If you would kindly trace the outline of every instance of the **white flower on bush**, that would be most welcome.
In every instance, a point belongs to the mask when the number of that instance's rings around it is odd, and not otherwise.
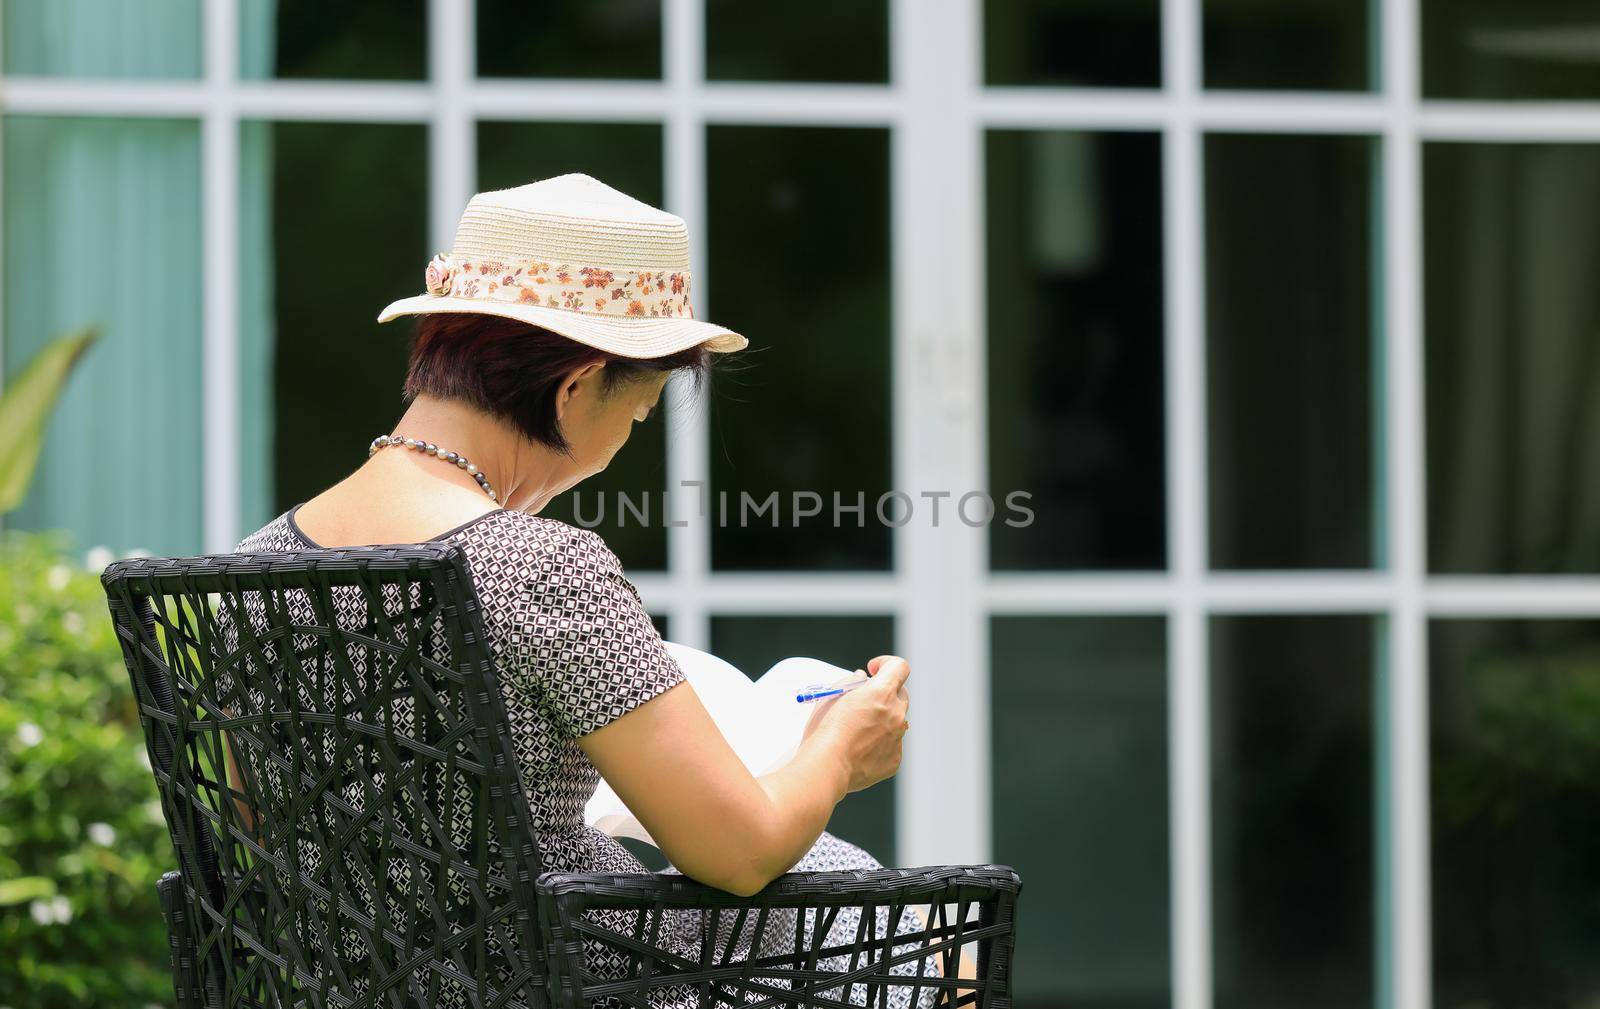
[[[97,574],[101,572],[116,559],[110,548],[102,545],[90,548],[85,554],[85,565],[88,570]]]
[[[102,847],[110,847],[115,844],[117,836],[115,829],[111,826],[103,822],[90,823],[87,829],[87,833],[91,842]]]
[[[59,592],[66,588],[70,581],[71,575],[70,569],[65,564],[55,564],[47,571],[47,583],[51,591]]]
[[[40,926],[48,926],[54,924],[68,924],[72,918],[72,908],[67,898],[63,896],[56,896],[52,898],[35,900],[29,904],[30,917]]]
[[[82,634],[85,628],[85,619],[81,613],[74,611],[68,611],[62,615],[62,627],[69,634],[75,636]]]
[[[44,732],[36,723],[24,722],[18,726],[16,737],[19,743],[25,748],[30,748],[36,746],[44,740]]]

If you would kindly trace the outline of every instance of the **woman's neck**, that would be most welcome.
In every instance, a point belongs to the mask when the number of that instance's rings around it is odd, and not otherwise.
[[[394,427],[393,432],[409,438],[420,438],[467,458],[483,472],[504,507],[536,514],[564,489],[572,468],[569,459],[529,440],[503,422],[459,402],[418,395]],[[431,466],[426,458],[414,453],[414,462],[443,479],[483,495],[474,478],[463,470],[442,464]]]
[[[561,490],[571,465],[563,468],[564,457],[526,439],[495,419],[458,403],[418,396],[390,431],[407,438],[419,438],[463,456],[482,471],[499,498],[492,501],[469,472],[449,462],[398,446],[377,451],[350,475],[302,504],[295,519],[308,538],[327,546],[421,541],[499,508],[537,514]]]

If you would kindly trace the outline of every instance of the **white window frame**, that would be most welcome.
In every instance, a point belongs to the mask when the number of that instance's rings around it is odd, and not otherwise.
[[[985,533],[947,522],[936,530],[916,521],[895,531],[896,570],[879,574],[713,573],[709,532],[702,523],[670,528],[668,572],[636,578],[653,609],[670,614],[675,638],[705,647],[712,614],[880,613],[895,617],[899,648],[917,668],[917,723],[897,792],[900,863],[985,862],[994,856],[987,814],[952,820],[942,810],[952,792],[966,809],[989,809],[989,618],[1001,614],[1158,614],[1168,621],[1172,974],[1175,1009],[1209,1009],[1212,999],[1207,623],[1212,614],[1363,613],[1384,618],[1383,729],[1376,756],[1388,766],[1375,815],[1377,1007],[1425,1009],[1431,1004],[1427,626],[1432,617],[1600,617],[1600,577],[1428,576],[1425,561],[1420,153],[1423,141],[1600,142],[1600,103],[1424,101],[1420,98],[1418,0],[1377,0],[1381,89],[1360,95],[1207,91],[1201,87],[1200,0],[1161,0],[1161,90],[983,86],[981,0],[891,0],[891,84],[880,86],[705,82],[700,0],[663,0],[664,79],[650,82],[476,80],[472,0],[430,0],[427,83],[239,81],[237,0],[204,2],[204,77],[189,82],[0,77],[0,114],[192,117],[202,128],[205,548],[223,552],[240,536],[237,355],[239,126],[242,119],[426,123],[430,128],[430,243],[447,249],[476,175],[474,129],[477,120],[657,122],[664,126],[666,205],[706,235],[705,129],[708,124],[872,125],[891,130],[894,484],[905,491],[987,489],[984,275],[984,132],[991,128],[1149,131],[1163,135],[1168,570],[1149,573],[990,574]],[[1369,134],[1381,142],[1384,369],[1380,422],[1389,565],[1373,572],[1218,573],[1208,570],[1202,140],[1214,131]],[[710,456],[703,410],[675,422],[668,458],[669,487],[707,480]],[[692,247],[701,314],[714,314],[703,239]],[[693,513],[693,489],[673,513]]]

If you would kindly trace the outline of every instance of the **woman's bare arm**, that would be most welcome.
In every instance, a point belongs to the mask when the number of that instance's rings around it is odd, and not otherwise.
[[[824,830],[835,805],[847,792],[850,772],[830,738],[812,733],[785,767],[756,779],[725,740],[691,685],[684,681],[578,741],[597,769],[653,837],[668,860],[687,876],[737,894],[750,896],[801,859]]]
[[[231,789],[236,795],[234,802],[241,822],[245,829],[251,831],[255,830],[255,816],[249,804],[243,797],[246,793],[244,782],[231,746],[231,738],[227,732],[221,733],[226,760],[228,782]]]
[[[847,794],[893,775],[898,770],[907,697],[904,685],[910,669],[898,656],[880,656],[868,662],[873,682],[831,701],[812,718],[796,756],[780,769],[756,779],[734,753],[689,683],[678,684],[578,741],[598,770],[651,835],[670,862],[688,876],[740,895],[751,895],[798,862],[821,835],[837,802]]]

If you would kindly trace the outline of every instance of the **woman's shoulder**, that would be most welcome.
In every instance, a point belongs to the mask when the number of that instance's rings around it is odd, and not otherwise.
[[[454,537],[463,541],[468,546],[482,548],[471,552],[482,555],[481,560],[495,566],[524,567],[570,573],[577,570],[621,573],[620,561],[604,540],[595,532],[554,519],[510,509],[494,513],[494,521],[477,522]]]
[[[610,549],[602,538],[593,531],[558,520],[513,509],[502,509],[491,514],[500,521],[496,524],[476,523],[476,527],[486,527],[495,535],[505,538],[512,538],[533,546],[553,548],[574,548],[611,554]]]
[[[502,616],[518,638],[537,628],[548,634],[550,622],[573,628],[647,623],[642,595],[622,570],[622,563],[596,533],[549,518],[518,512],[511,512],[477,524],[453,538],[466,550],[467,566],[491,622]]]

